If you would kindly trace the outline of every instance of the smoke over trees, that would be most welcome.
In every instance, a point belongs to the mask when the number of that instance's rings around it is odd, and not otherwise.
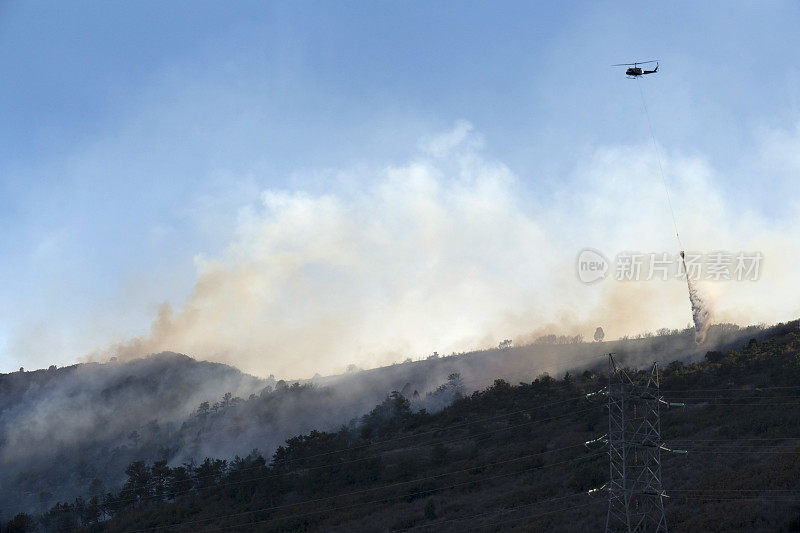
[[[579,375],[583,368],[596,369],[599,361],[595,346],[571,335],[542,336],[535,344],[444,356],[374,369],[298,381],[254,378],[225,365],[197,361],[179,354],[161,354],[127,362],[95,363],[31,372],[0,375],[0,511],[7,520],[20,510],[37,511],[58,501],[71,501],[78,496],[87,502],[121,486],[126,475],[152,475],[134,469],[125,475],[125,468],[138,461],[175,468],[185,463],[211,456],[227,460],[248,455],[254,448],[270,454],[288,438],[314,429],[331,430],[353,423],[371,436],[389,430],[409,412],[435,412],[503,377],[510,383],[536,379],[541,373]],[[630,362],[648,363],[655,355],[661,360],[702,359],[704,353],[694,342],[693,328],[625,341],[607,341],[604,350],[625,354]],[[759,338],[764,332],[756,328],[742,329],[732,326],[716,326],[709,328],[707,346],[723,351],[743,338]]]

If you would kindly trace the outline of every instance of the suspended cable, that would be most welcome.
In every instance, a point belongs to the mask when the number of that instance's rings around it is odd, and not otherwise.
[[[472,520],[483,517],[490,516],[501,513],[508,513],[545,503],[549,503],[578,496],[585,496],[588,494],[584,491],[580,491],[572,494],[541,500],[508,508],[485,512],[458,518],[437,521],[432,523],[401,529],[393,530],[394,531],[410,531],[419,529],[423,529],[431,527],[439,527],[444,524],[468,520]]]
[[[527,515],[519,518],[509,519],[491,523],[481,527],[495,526],[501,524],[514,522],[527,519],[534,518],[551,514],[573,510],[587,507],[591,505],[595,505],[597,502],[602,500],[597,500],[597,501],[584,504],[557,509],[541,513],[537,513],[532,515]],[[467,528],[468,531],[475,528]]]
[[[639,88],[642,102],[646,117],[656,157],[658,162],[659,170],[662,182],[666,195],[668,205],[671,215],[674,227],[676,237],[680,251],[683,251],[683,247],[679,233],[677,221],[673,207],[670,193],[667,181],[663,169],[660,152],[657,144],[647,106],[642,85],[639,79],[637,78],[637,84]]]
[[[214,488],[220,488],[272,478],[279,477],[345,465],[382,457],[386,451],[375,455],[334,463],[325,464],[312,467],[308,467],[285,473],[274,473],[263,476],[214,485]],[[484,436],[540,422],[548,421],[594,410],[595,406],[578,411],[574,411],[551,417],[527,422],[472,435],[469,438]],[[438,444],[448,444],[465,441],[463,436],[447,440],[439,440],[419,445],[404,447],[404,451],[429,447]],[[149,495],[142,497],[134,497],[122,500],[115,500],[118,503],[136,502],[151,499],[163,498],[164,495]],[[531,455],[538,455],[578,447],[584,447],[582,443],[554,450],[550,450]],[[196,492],[196,488],[192,488],[172,494],[171,497]],[[147,489],[147,484],[136,488]],[[266,468],[265,465],[253,468]],[[216,477],[212,475],[207,477]]]
[[[513,472],[500,474],[469,481],[462,482],[447,486],[414,493],[417,496],[429,494],[462,486],[515,475],[592,458],[606,454],[603,451],[593,454],[554,463],[532,467]],[[380,503],[408,496],[404,494],[392,497],[388,497],[336,507],[292,515],[277,517],[241,524],[210,529],[211,531],[242,527],[278,520],[308,516],[315,514],[351,508],[374,503]],[[220,516],[214,516],[204,519],[182,522],[178,524],[159,526],[163,529],[178,527],[185,525],[207,522],[211,520],[233,518],[260,512],[266,512],[277,509],[273,507]],[[141,533],[150,529],[127,530],[125,533]]]
[[[471,425],[504,418],[517,414],[532,412],[544,408],[584,399],[586,395],[582,395],[555,402],[550,402],[529,408],[466,422],[445,426],[422,432],[393,438],[348,448],[344,448],[281,461],[280,465],[331,455],[337,453],[344,453],[361,450],[382,444],[418,437]],[[338,466],[364,461],[382,456],[387,450],[370,456],[309,467],[303,467],[295,471],[283,473],[274,473],[266,476],[217,485],[219,487],[239,484],[257,480]],[[580,410],[526,422],[471,435],[470,438],[480,437],[541,422],[545,422],[577,414],[581,414],[593,410],[595,406]],[[796,402],[770,402],[759,401],[753,402],[724,403],[719,405],[726,406],[730,405],[741,406],[767,406],[800,405]],[[428,447],[438,444],[448,444],[461,441],[464,437],[456,437],[449,440],[435,440],[427,443],[408,446],[403,449],[416,449]],[[160,498],[164,495],[152,495],[141,498],[131,498],[116,501],[120,503]],[[152,482],[138,485],[134,489],[145,489],[160,486],[159,482]],[[265,464],[232,471],[237,474],[252,470],[266,468]],[[687,405],[700,405],[704,400],[725,399],[730,398],[699,398]],[[214,478],[217,474],[190,478],[192,482]],[[171,494],[177,496],[193,492],[194,488]],[[680,439],[680,442],[685,442],[689,439]],[[697,389],[709,391],[714,389]],[[687,392],[693,389],[682,389]]]

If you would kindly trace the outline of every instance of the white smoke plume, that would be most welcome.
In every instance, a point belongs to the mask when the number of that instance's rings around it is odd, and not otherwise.
[[[598,149],[545,194],[536,194],[523,181],[544,182],[545,176],[521,177],[484,154],[480,139],[467,123],[459,123],[452,131],[423,143],[417,155],[401,166],[331,173],[325,193],[266,190],[257,206],[242,209],[236,238],[219,257],[197,259],[198,281],[185,303],[176,308],[164,303],[149,333],[96,351],[92,357],[136,357],[166,349],[231,364],[262,377],[271,374],[290,378],[343,370],[349,363],[368,368],[413,357],[496,346],[502,339],[530,340],[543,333],[583,334],[587,338],[601,325],[610,339],[663,328],[684,328],[692,318],[681,281],[618,282],[610,278],[589,287],[578,282],[574,268],[576,253],[588,245],[612,256],[620,251],[667,252],[673,249],[671,223],[650,149],[636,146]],[[723,182],[703,159],[667,154],[663,164],[672,182],[677,215],[685,227],[696,228],[686,238],[693,250],[758,250],[764,253],[764,269],[758,282],[717,282],[703,288],[715,302],[717,320],[744,324],[788,320],[800,314],[800,300],[792,267],[800,258],[796,215],[777,222],[725,201]],[[694,312],[699,334],[707,328],[710,315]]]

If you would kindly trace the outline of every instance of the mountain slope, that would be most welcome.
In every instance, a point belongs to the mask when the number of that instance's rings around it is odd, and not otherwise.
[[[158,449],[171,444],[157,438],[164,428],[181,422],[201,402],[218,398],[227,392],[246,395],[264,388],[264,382],[225,365],[196,361],[184,355],[164,353],[124,363],[102,364],[81,364],[62,368],[0,375],[0,513],[47,505],[54,499],[81,495],[90,485],[114,487],[121,481],[120,469],[133,459],[153,456]]]
[[[122,490],[95,500],[60,506],[45,516],[42,523],[65,531],[82,523],[91,531],[152,530],[178,524],[199,531],[227,528],[244,531],[314,530],[337,531],[433,528],[446,531],[461,531],[465,526],[504,529],[567,531],[601,529],[605,515],[604,495],[588,496],[587,490],[601,486],[607,475],[607,458],[603,449],[587,448],[583,443],[604,433],[608,423],[602,400],[585,393],[603,389],[607,377],[590,371],[558,380],[545,376],[514,387],[503,380],[436,413],[414,412],[409,401],[396,392],[356,423],[335,432],[312,432],[289,440],[266,462],[258,453],[230,462],[215,460],[183,465],[133,463],[127,469],[128,481]],[[800,527],[800,331],[796,322],[769,329],[760,339],[742,343],[737,350],[707,352],[702,362],[668,364],[663,368],[662,388],[668,400],[687,403],[685,408],[666,411],[662,419],[663,436],[669,445],[689,450],[688,455],[664,455],[663,484],[670,496],[666,511],[672,531],[722,530],[775,531]],[[278,395],[295,395],[300,387],[283,389]]]
[[[701,359],[705,349],[720,349],[771,334],[769,329],[716,326],[709,334],[709,341],[702,348],[694,344],[692,330],[665,332],[653,336],[602,343],[588,343],[566,338],[545,338],[526,346],[436,357],[386,367],[300,381],[295,384],[254,378],[224,365],[197,361],[182,355],[166,353],[122,363],[76,365],[64,368],[0,375],[0,521],[20,511],[40,512],[58,501],[88,498],[117,490],[125,480],[124,467],[134,461],[166,461],[171,466],[208,457],[227,459],[250,454],[255,448],[269,457],[287,438],[313,430],[333,431],[366,413],[392,391],[400,391],[409,398],[412,410],[437,411],[453,402],[455,391],[447,377],[459,373],[458,388],[468,393],[486,387],[496,379],[531,382],[545,370],[554,375],[603,367],[602,353],[616,351],[634,366],[660,361]]]

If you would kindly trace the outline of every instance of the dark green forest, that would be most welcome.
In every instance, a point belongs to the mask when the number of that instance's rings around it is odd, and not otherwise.
[[[116,362],[78,364],[66,367],[0,374],[0,525],[21,512],[40,514],[60,502],[95,498],[120,489],[127,478],[124,471],[132,461],[163,462],[173,466],[210,457],[229,459],[248,455],[256,447],[269,457],[286,439],[315,430],[330,432],[359,419],[394,390],[410,400],[410,411],[435,413],[452,403],[461,394],[487,388],[498,378],[512,383],[531,382],[546,371],[557,377],[569,371],[576,375],[597,361],[597,353],[618,352],[631,367],[642,367],[656,361],[702,361],[706,351],[737,348],[751,338],[761,339],[769,332],[760,326],[741,328],[729,324],[713,325],[704,348],[695,345],[693,329],[667,330],[609,342],[584,342],[574,337],[544,336],[530,344],[458,354],[421,356],[418,360],[304,380],[261,379],[241,373],[237,368],[167,352]],[[447,378],[458,373],[463,390]]]
[[[229,460],[214,458],[182,464],[131,462],[124,471],[127,481],[120,490],[56,505],[40,515],[19,514],[2,526],[2,532],[45,531],[135,531],[434,530],[459,531],[469,528],[563,531],[600,530],[605,525],[606,497],[602,491],[587,493],[602,486],[608,474],[608,456],[602,444],[584,445],[609,429],[604,395],[586,395],[603,389],[608,381],[605,359],[599,354],[585,371],[554,377],[543,375],[531,382],[514,384],[499,380],[486,389],[464,396],[460,376],[454,373],[443,387],[461,398],[439,412],[412,411],[409,399],[394,391],[368,413],[333,432],[312,431],[289,439],[269,458],[254,450],[250,455]],[[667,401],[686,404],[662,412],[662,435],[668,446],[689,451],[684,455],[664,453],[662,481],[669,496],[666,507],[669,528],[675,531],[800,531],[800,332],[797,321],[775,327],[735,349],[709,352],[698,363],[666,362],[661,363],[661,388]],[[295,385],[280,392],[290,398],[312,385]],[[646,371],[627,369],[632,378],[643,378]],[[198,408],[195,417],[208,416],[208,405]],[[624,364],[624,353],[616,356]]]

